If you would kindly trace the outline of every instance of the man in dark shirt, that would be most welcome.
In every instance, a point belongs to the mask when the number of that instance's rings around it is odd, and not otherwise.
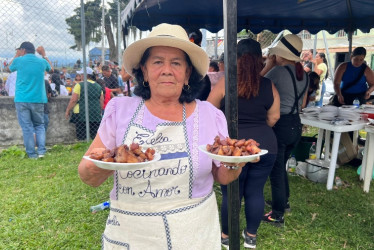
[[[102,73],[103,77],[102,78],[105,82],[106,83],[106,87],[110,89],[113,94],[116,95],[121,93],[121,89],[120,89],[118,81],[118,77],[114,76],[109,66],[108,65],[104,65],[103,67],[102,65]]]

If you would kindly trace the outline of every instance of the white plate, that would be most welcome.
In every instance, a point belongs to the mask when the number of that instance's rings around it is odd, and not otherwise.
[[[268,153],[268,150],[264,150],[263,148],[259,154],[250,155],[246,156],[226,156],[214,154],[207,151],[206,146],[207,145],[201,145],[198,147],[200,151],[206,154],[211,158],[215,160],[222,161],[220,162],[234,163],[249,162],[255,160],[257,157]]]
[[[84,159],[92,161],[97,167],[110,170],[134,170],[137,168],[142,168],[147,166],[148,165],[160,160],[161,156],[159,153],[155,153],[154,155],[154,159],[150,161],[141,162],[137,163],[124,163],[110,162],[106,162],[98,160],[92,159],[88,156],[83,156]]]

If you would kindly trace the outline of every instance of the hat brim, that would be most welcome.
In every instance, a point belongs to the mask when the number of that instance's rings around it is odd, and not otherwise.
[[[191,60],[192,64],[200,75],[205,76],[208,70],[209,66],[209,58],[206,52],[200,47],[189,41],[169,36],[158,36],[154,37],[150,37],[139,40],[129,45],[126,49],[123,54],[123,64],[126,72],[132,76],[134,76],[133,69],[139,69],[139,64],[142,57],[146,49],[157,46],[164,46],[177,48],[187,53]]]
[[[291,61],[295,61],[297,62],[302,60],[301,58],[293,54],[289,51],[279,47],[272,47],[274,48],[269,48],[269,55],[276,55],[284,58]]]

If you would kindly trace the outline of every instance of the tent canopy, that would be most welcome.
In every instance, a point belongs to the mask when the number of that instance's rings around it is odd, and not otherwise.
[[[349,31],[359,29],[364,32],[369,32],[374,25],[374,4],[372,0],[284,0],[280,1],[268,0],[237,0],[237,31],[248,29],[257,34],[266,28],[274,33],[287,29],[296,34],[303,30],[307,30],[311,33],[315,34],[321,30],[325,30],[330,33],[334,33],[342,29]],[[191,0],[187,1],[153,0],[131,0],[125,9],[122,13],[122,23],[125,28],[129,26],[135,26],[141,30],[149,30],[154,26],[163,23],[179,24],[186,29],[197,28],[204,28],[212,32],[217,32],[223,28],[223,1],[219,0],[207,0],[199,1]]]

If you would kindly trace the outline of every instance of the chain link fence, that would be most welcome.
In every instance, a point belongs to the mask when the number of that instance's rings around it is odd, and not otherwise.
[[[48,73],[45,78],[52,89],[51,98],[57,98],[61,96],[70,96],[72,105],[67,106],[67,119],[75,124],[77,140],[93,139],[95,135],[103,113],[103,105],[113,96],[125,94],[130,86],[123,82],[121,77],[118,77],[121,51],[117,48],[121,41],[122,33],[117,31],[121,29],[118,24],[118,7],[122,11],[128,2],[124,0],[84,0],[85,13],[84,17],[86,45],[82,45],[81,30],[81,2],[77,0],[0,0],[0,7],[0,64],[0,79],[5,82],[7,94],[14,96],[15,80],[6,69],[7,65],[16,54],[16,50],[23,41],[31,41],[36,47],[43,46],[54,70]],[[330,35],[327,45],[336,48],[330,57],[333,70],[340,61],[336,60],[338,53],[343,53],[342,61],[347,59],[348,42],[345,32],[339,32],[334,36]],[[238,39],[249,37],[259,41],[263,50],[272,44],[279,34],[274,34],[266,30],[258,34],[254,34],[248,31],[238,33]],[[224,38],[219,36],[207,39],[205,48],[210,57],[221,55],[224,49]],[[82,69],[84,60],[89,68],[86,73],[93,71],[98,78],[103,78],[104,81],[93,79],[85,84],[81,75],[76,73]],[[314,47],[314,36],[306,31],[302,31],[298,34],[303,40],[305,51]],[[325,45],[320,34],[317,40],[317,50],[326,52]],[[113,73],[108,75],[102,73],[102,65],[108,66]],[[364,39],[370,40],[370,34],[360,40],[354,36],[353,41],[359,40],[365,47]],[[371,66],[372,45],[367,63]],[[87,52],[85,61],[83,57],[83,47]],[[105,8],[104,13],[101,5],[105,1]],[[87,139],[86,132],[90,134]]]
[[[66,114],[60,114],[68,121],[75,124],[76,131],[71,132],[76,134],[76,140],[83,140],[94,139],[104,111],[104,106],[114,95],[122,95],[126,85],[118,77],[119,73],[118,60],[118,40],[118,5],[122,10],[128,1],[120,0],[119,4],[117,0],[84,0],[85,20],[86,46],[82,45],[81,30],[81,0],[0,0],[0,34],[1,38],[0,49],[0,77],[3,84],[1,88],[6,90],[1,94],[15,96],[16,73],[10,73],[7,67],[16,54],[16,50],[23,41],[30,41],[35,47],[43,46],[53,67],[52,72],[46,72],[45,78],[47,95],[49,92],[50,98],[70,97],[70,102],[66,110]],[[87,82],[84,82],[84,77],[81,73],[84,61],[86,62]],[[85,61],[83,57],[83,47],[87,51]],[[108,73],[101,72],[104,64],[106,68]],[[104,13],[102,6],[105,1],[105,8]],[[47,104],[45,114],[49,112]],[[103,21],[102,15],[105,15],[105,21]],[[36,56],[41,57],[36,51]],[[85,132],[89,133],[88,139]]]

